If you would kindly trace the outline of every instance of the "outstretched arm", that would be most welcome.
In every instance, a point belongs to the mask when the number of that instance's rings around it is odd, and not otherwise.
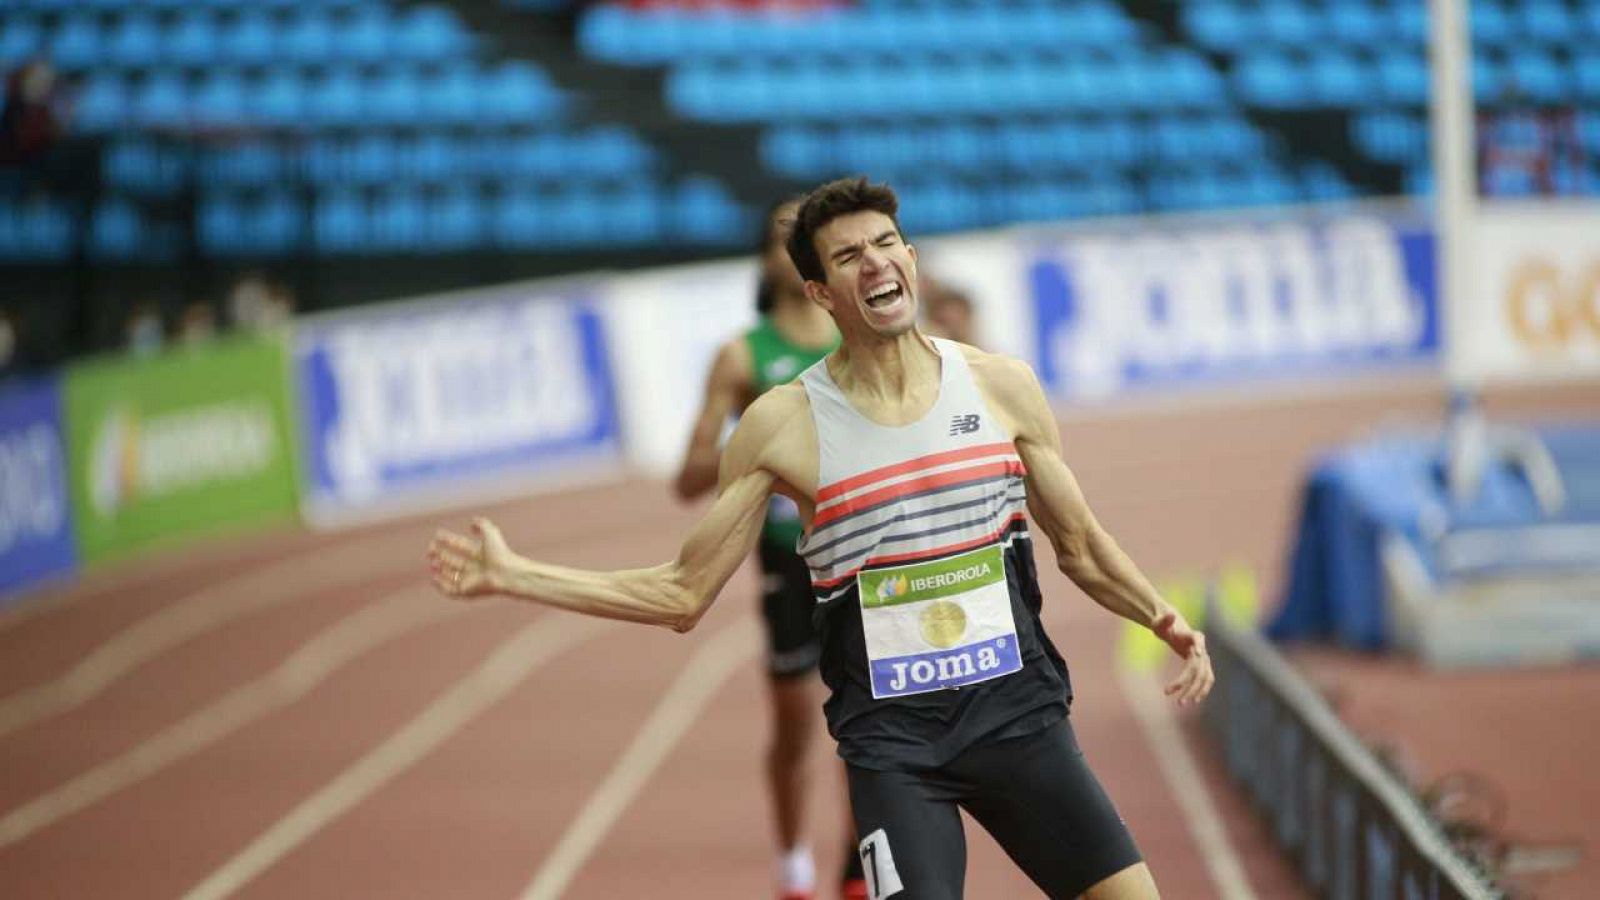
[[[1073,473],[1062,459],[1059,432],[1044,393],[1031,369],[1019,361],[990,356],[983,361],[984,380],[993,388],[987,392],[1010,422],[1017,450],[1027,469],[1028,510],[1053,545],[1060,570],[1102,607],[1151,630],[1185,661],[1183,670],[1166,691],[1177,695],[1180,703],[1199,702],[1214,683],[1203,634],[1193,629],[1179,612],[1164,599],[1093,514]]]
[[[750,393],[752,361],[748,347],[743,339],[734,339],[720,349],[707,378],[701,408],[695,422],[683,463],[674,482],[675,492],[682,501],[695,499],[715,487],[719,477],[719,441],[728,418],[740,410]]]
[[[510,550],[497,528],[486,519],[475,519],[469,536],[441,530],[430,545],[429,558],[434,585],[445,595],[463,598],[499,594],[594,616],[659,625],[683,632],[693,628],[757,541],[775,477],[760,465],[761,439],[745,423],[735,433],[722,460],[722,492],[707,514],[691,531],[675,561],[649,568],[603,572],[577,569],[527,559]]]

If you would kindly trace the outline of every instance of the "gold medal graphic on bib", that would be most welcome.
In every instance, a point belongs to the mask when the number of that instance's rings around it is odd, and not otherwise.
[[[960,642],[967,629],[967,617],[963,608],[957,603],[947,600],[938,600],[928,605],[920,614],[920,625],[922,635],[929,645],[939,649],[948,649]]]

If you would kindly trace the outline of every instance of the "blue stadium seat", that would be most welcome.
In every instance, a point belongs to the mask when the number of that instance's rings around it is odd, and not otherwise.
[[[1258,14],[1259,20],[1260,37],[1268,42],[1289,47],[1306,46],[1316,41],[1322,34],[1318,28],[1318,21],[1309,8],[1297,0],[1265,0]]]
[[[1393,165],[1408,164],[1420,161],[1427,152],[1427,133],[1419,118],[1413,114],[1390,111],[1365,113],[1351,121],[1352,142],[1358,151],[1377,162]]]
[[[255,86],[252,96],[251,108],[254,120],[263,124],[277,126],[302,125],[307,111],[306,90],[297,72],[286,68],[277,68],[267,72]]]
[[[394,138],[382,133],[368,133],[357,136],[347,146],[348,177],[357,184],[376,186],[391,184],[401,178],[402,174],[400,154]]]
[[[264,188],[279,182],[289,174],[289,165],[283,151],[267,142],[251,142],[213,152],[204,169],[207,182],[235,188]]]
[[[318,63],[336,58],[340,52],[335,41],[335,26],[328,14],[319,10],[306,10],[297,14],[290,25],[280,33],[280,45],[282,54],[289,60],[301,63]]]
[[[1388,24],[1382,11],[1366,0],[1341,0],[1326,7],[1324,22],[1330,34],[1340,42],[1356,47],[1376,47],[1389,37]]]
[[[106,36],[106,43],[103,51],[110,60],[127,67],[148,67],[159,63],[162,51],[162,34],[155,18],[143,12],[132,12],[119,19]]]
[[[1384,100],[1392,104],[1419,106],[1426,102],[1429,90],[1429,72],[1425,61],[1418,52],[1406,49],[1392,48],[1380,53],[1377,63],[1379,87]]]
[[[61,205],[42,200],[34,200],[23,204],[0,209],[0,256],[33,261],[58,262],[65,260],[70,253],[73,228],[70,215]]]
[[[535,123],[557,115],[562,105],[561,98],[542,73],[530,63],[514,61],[502,63],[493,70],[480,77],[481,102],[480,115],[491,122],[520,123]]]
[[[90,77],[77,95],[73,116],[75,127],[91,132],[108,132],[122,127],[127,122],[128,108],[128,93],[122,79],[113,74],[103,72]]]
[[[322,252],[335,254],[357,252],[366,249],[368,224],[366,205],[360,195],[352,191],[338,190],[318,194],[314,210],[313,229],[315,243]]]
[[[204,78],[193,94],[193,111],[196,119],[205,126],[219,126],[239,125],[253,116],[247,108],[246,91],[241,77],[234,71],[222,70],[212,72]]]
[[[1427,43],[1429,35],[1429,22],[1426,2],[1403,1],[1390,4],[1389,40],[1397,40],[1413,46],[1420,47]]]
[[[1233,75],[1236,89],[1247,102],[1269,108],[1285,108],[1302,105],[1306,102],[1308,86],[1303,73],[1288,56],[1274,51],[1253,51],[1237,60]]]
[[[1180,14],[1186,29],[1201,45],[1211,49],[1230,53],[1242,49],[1257,37],[1257,28],[1250,13],[1229,0],[1193,0],[1179,5]]]
[[[1469,21],[1474,44],[1480,46],[1498,47],[1513,43],[1517,37],[1517,24],[1504,6],[1497,0],[1474,0],[1470,5]]]
[[[690,176],[674,190],[671,203],[672,215],[671,229],[666,236],[682,243],[723,243],[746,231],[743,212],[726,188],[714,180],[704,176]]]
[[[408,68],[386,68],[373,74],[364,84],[364,105],[366,113],[374,122],[392,125],[415,123],[422,108],[422,84],[416,72]]]
[[[9,69],[37,53],[45,44],[45,31],[32,16],[6,15],[4,21],[4,27],[0,27],[0,63]]]
[[[493,204],[491,215],[491,225],[496,243],[501,247],[515,249],[542,245],[561,229],[547,210],[542,198],[534,191],[527,189],[514,189],[502,194]]]
[[[221,30],[220,41],[221,56],[234,64],[255,65],[275,61],[278,50],[277,31],[271,20],[264,13],[257,11],[247,11]]]
[[[406,177],[423,183],[438,184],[454,181],[469,173],[470,168],[462,163],[466,156],[458,140],[446,134],[432,132],[399,141],[400,166]]]
[[[479,96],[476,73],[467,65],[454,65],[426,80],[421,91],[422,114],[425,119],[449,125],[467,124],[476,120],[479,107]]]
[[[411,187],[396,187],[382,191],[370,209],[370,239],[373,249],[391,252],[413,251],[422,248],[427,227],[427,210],[421,193]]]
[[[182,15],[170,26],[163,39],[165,57],[171,62],[185,66],[202,66],[224,59],[220,45],[218,25],[211,15],[203,11],[194,11]]]
[[[423,238],[425,248],[438,251],[456,251],[476,245],[486,235],[486,208],[473,188],[452,187],[426,200],[425,228]]]
[[[84,68],[101,61],[104,56],[102,33],[92,18],[84,15],[73,15],[58,25],[51,35],[47,48],[47,54],[56,65],[70,69]]]
[[[306,87],[306,95],[309,99],[304,110],[313,122],[325,126],[339,126],[358,123],[362,120],[364,96],[360,78],[351,69],[339,68],[326,73]]]
[[[1473,54],[1471,69],[1474,94],[1478,100],[1490,100],[1500,97],[1511,87],[1504,77],[1505,69],[1495,58],[1483,53]]]
[[[655,184],[647,182],[629,182],[609,197],[610,215],[612,223],[611,234],[616,243],[637,244],[658,241],[662,233],[662,197]]]
[[[1535,40],[1552,45],[1577,45],[1575,38],[1580,32],[1580,22],[1566,4],[1557,0],[1523,0],[1516,4],[1522,32]]]
[[[402,58],[423,61],[443,61],[463,54],[469,46],[469,38],[453,12],[446,7],[430,4],[410,9],[398,24],[394,33],[393,51]]]
[[[147,127],[168,127],[182,124],[188,119],[190,111],[187,93],[182,77],[170,72],[158,72],[150,77],[135,90],[133,98],[133,118],[140,124]]]
[[[1577,91],[1582,98],[1591,104],[1600,103],[1600,50],[1589,48],[1575,55],[1574,60],[1575,79]],[[1600,156],[1600,142],[1595,142],[1588,145],[1595,154]]]
[[[91,254],[99,260],[127,260],[137,255],[141,248],[144,227],[136,207],[125,199],[117,198],[99,204],[95,211],[91,237]]]
[[[1299,173],[1299,196],[1307,200],[1318,202],[1340,201],[1349,199],[1355,195],[1355,191],[1344,176],[1330,164],[1324,161],[1319,160],[1304,164]]]
[[[387,11],[382,7],[361,7],[354,16],[335,25],[337,52],[341,58],[364,63],[377,63],[385,60],[390,52],[390,21]]]
[[[1307,71],[1312,83],[1312,94],[1321,105],[1340,108],[1358,106],[1380,99],[1371,90],[1374,79],[1355,55],[1338,48],[1322,48],[1312,52]]]
[[[1574,99],[1568,94],[1572,80],[1559,61],[1548,52],[1533,48],[1520,48],[1512,53],[1508,61],[1506,74],[1509,78],[1506,89],[1512,84],[1523,96],[1542,103],[1555,103]]]

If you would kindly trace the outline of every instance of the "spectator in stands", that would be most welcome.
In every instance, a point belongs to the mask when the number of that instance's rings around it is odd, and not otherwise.
[[[1537,105],[1524,94],[1515,80],[1508,78],[1497,102],[1480,113],[1478,125],[1480,192],[1486,196],[1514,197],[1564,195],[1584,192],[1587,167],[1577,134],[1575,111],[1569,108]]]
[[[33,60],[14,70],[7,78],[4,105],[0,112],[0,164],[10,166],[33,167],[47,159],[64,130],[58,113],[54,70],[45,60]]]
[[[283,326],[293,317],[296,303],[293,291],[283,282],[272,278],[260,270],[250,270],[240,276],[229,291],[226,303],[229,321],[234,328],[247,331],[268,330]]]
[[[123,334],[123,343],[126,350],[136,356],[145,356],[152,355],[160,351],[164,343],[164,327],[159,305],[151,300],[140,300],[132,304],[124,321]]]
[[[22,369],[20,329],[17,316],[10,307],[0,307],[0,379],[6,378],[18,373]]]
[[[179,318],[175,339],[176,343],[185,346],[193,346],[210,342],[216,337],[217,331],[216,314],[211,304],[204,301],[192,301],[185,306]]]

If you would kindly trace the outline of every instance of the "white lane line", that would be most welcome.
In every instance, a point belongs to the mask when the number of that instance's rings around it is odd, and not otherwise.
[[[1129,700],[1155,754],[1165,780],[1171,788],[1213,883],[1222,900],[1256,900],[1256,896],[1201,776],[1171,713],[1170,700],[1162,693],[1153,679],[1119,664],[1116,668],[1120,686]]]
[[[0,699],[0,738],[41,719],[67,711],[95,697],[124,675],[169,650],[244,617],[304,599],[312,592],[353,586],[396,570],[393,551],[402,543],[391,539],[331,548],[313,556],[291,558],[199,589],[178,601],[149,614],[102,642],[58,678],[25,688]],[[418,543],[409,539],[404,545],[414,550]]]
[[[725,628],[702,645],[659,702],[652,713],[601,785],[595,790],[522,893],[522,900],[557,900],[603,838],[689,728],[726,679],[756,652],[761,643],[750,618]]]
[[[183,896],[188,900],[226,897],[249,882],[326,826],[431,752],[521,684],[534,671],[564,651],[614,625],[610,622],[553,612],[524,627],[497,648],[492,655],[400,729],[297,806]]]
[[[294,703],[351,660],[403,634],[460,613],[465,607],[438,599],[429,588],[411,588],[370,603],[318,633],[267,674],[240,685],[212,703],[188,715],[120,755],[93,768],[0,817],[0,848],[8,846],[145,778],[213,744],[250,723]]]

